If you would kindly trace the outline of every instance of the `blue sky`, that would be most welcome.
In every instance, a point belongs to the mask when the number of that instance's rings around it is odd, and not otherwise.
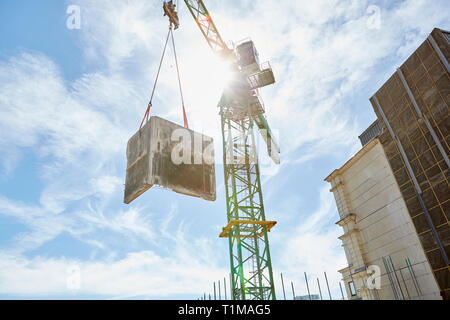
[[[184,4],[180,2],[181,27],[175,33],[189,122],[192,128],[216,138],[217,202],[208,202],[153,187],[129,206],[122,203],[126,161],[125,152],[127,139],[137,130],[148,100],[167,29],[167,19],[162,16],[161,1],[138,0],[120,1],[57,0],[31,1],[2,0],[0,7],[0,298],[101,298],[196,299],[204,292],[212,292],[212,282],[222,279],[229,273],[228,244],[217,237],[226,221],[221,157],[220,124],[216,106],[224,84],[221,63],[210,51]],[[279,137],[282,164],[277,168],[269,165],[268,156],[261,153],[264,200],[267,218],[279,222],[269,236],[278,298],[282,296],[279,275],[282,271],[286,282],[294,281],[297,295],[306,294],[303,272],[307,272],[312,282],[327,271],[334,298],[339,296],[339,269],[345,267],[346,260],[338,238],[342,232],[335,224],[338,216],[333,197],[323,179],[359,149],[358,136],[375,118],[368,99],[435,27],[450,29],[447,1],[406,0],[402,1],[205,1],[224,39],[238,41],[249,36],[255,41],[262,61],[270,59],[277,81],[275,85],[261,90],[270,124]],[[182,117],[173,62],[173,52],[169,49],[151,113],[182,124]],[[68,5],[77,5],[81,10],[81,29],[67,29]],[[79,275],[80,287],[71,286],[74,275]]]

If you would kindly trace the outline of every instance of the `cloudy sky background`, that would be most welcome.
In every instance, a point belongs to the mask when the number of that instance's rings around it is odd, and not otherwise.
[[[228,242],[217,237],[226,222],[222,166],[217,164],[217,202],[191,198],[158,188],[152,188],[130,205],[122,204],[126,162],[126,142],[138,128],[148,101],[167,30],[167,19],[162,16],[161,1],[142,0],[104,1],[72,0],[21,1],[3,0],[0,7],[0,298],[107,298],[196,299],[205,292],[212,293],[213,281],[222,280],[229,272]],[[347,264],[338,236],[343,232],[335,225],[338,215],[329,186],[323,179],[342,164],[361,147],[357,136],[376,119],[368,100],[435,27],[450,29],[447,1],[443,0],[366,1],[204,0],[224,40],[238,41],[249,36],[254,40],[262,61],[270,60],[277,80],[275,85],[261,90],[270,124],[278,136],[281,149],[281,165],[274,169],[267,155],[261,152],[264,201],[267,219],[279,221],[269,236],[277,296],[282,297],[280,271],[284,276],[286,286],[293,280],[297,295],[306,294],[303,271],[308,273],[312,293],[317,293],[316,278],[320,278],[324,293],[323,271],[327,272],[334,298],[340,297],[338,270]],[[190,127],[216,138],[216,161],[221,160],[220,123],[216,106],[224,85],[223,66],[211,52],[184,4],[180,1],[180,26],[175,35]],[[169,49],[153,103],[152,114],[182,124],[182,117],[172,53]],[[67,29],[68,5],[81,7],[81,29]],[[79,288],[72,286],[78,273],[81,280]]]

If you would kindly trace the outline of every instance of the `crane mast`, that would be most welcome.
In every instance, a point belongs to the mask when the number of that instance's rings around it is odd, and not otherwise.
[[[266,220],[261,187],[260,170],[256,153],[255,128],[260,131],[267,146],[269,154],[275,163],[279,163],[279,151],[264,115],[264,106],[258,95],[258,88],[275,82],[271,68],[260,68],[259,64],[256,72],[245,71],[239,63],[239,56],[234,48],[229,48],[223,40],[202,0],[184,0],[184,1],[213,52],[227,59],[231,59],[235,75],[234,83],[225,90],[218,105],[220,112],[223,143],[224,178],[226,198],[227,218],[227,223],[219,237],[228,238],[231,270],[232,300],[276,300],[272,267],[269,245],[268,232],[277,222]]]

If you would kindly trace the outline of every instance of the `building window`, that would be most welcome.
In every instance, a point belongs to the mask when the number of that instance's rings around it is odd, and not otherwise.
[[[352,281],[348,283],[351,295],[352,296],[356,296],[356,290],[354,284],[354,282]]]

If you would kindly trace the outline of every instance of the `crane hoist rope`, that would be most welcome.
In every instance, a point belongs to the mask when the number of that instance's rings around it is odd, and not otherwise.
[[[150,110],[152,106],[152,101],[155,91],[156,87],[159,77],[162,65],[165,55],[169,38],[171,36],[171,40],[173,49],[176,68],[177,74],[178,83],[182,106],[183,118],[185,128],[189,129],[189,127],[185,108],[183,92],[182,91],[181,79],[179,69],[178,61],[175,46],[175,42],[172,27],[172,21],[169,26],[169,29],[164,46],[163,52],[161,58],[152,91],[149,103],[148,103],[146,111],[140,125],[139,129],[141,129],[144,123],[148,123]]]

